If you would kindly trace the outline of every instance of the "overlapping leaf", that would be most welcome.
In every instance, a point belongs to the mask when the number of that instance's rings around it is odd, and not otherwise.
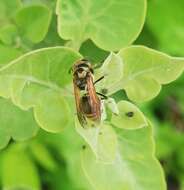
[[[109,54],[108,52],[101,49],[96,46],[91,40],[86,40],[88,41],[85,41],[82,45],[80,49],[80,53],[86,58],[92,62],[92,63],[97,64],[101,63],[108,55]]]
[[[96,85],[99,92],[106,93],[109,95],[119,90],[124,89],[131,100],[138,102],[147,101],[157,96],[160,91],[162,84],[166,84],[171,82],[175,80],[183,73],[184,67],[184,59],[177,57],[172,57],[165,54],[143,46],[131,46],[120,50],[119,54],[111,54],[104,62],[101,68],[96,71],[95,77],[97,80],[100,76],[104,76],[104,79]]]
[[[85,177],[80,162],[81,164],[80,155],[80,150],[84,147],[85,143],[84,141],[76,131],[73,124],[71,126],[65,129],[62,133],[58,134],[45,134],[42,139],[51,146],[53,146],[57,151],[62,159],[64,158],[67,165],[67,173],[73,184],[75,188],[80,189],[93,190],[93,189]]]
[[[55,171],[57,168],[58,167],[55,161],[49,152],[49,151],[43,144],[38,141],[34,140],[36,141],[32,141],[29,145],[29,147],[33,157],[37,162],[37,163],[45,169],[51,172]]]
[[[146,101],[151,99],[157,95],[160,91],[162,84],[167,84],[177,79],[182,73],[184,69],[184,58],[179,58],[171,57],[167,55],[151,49],[141,46],[133,46],[128,48],[122,49],[119,53],[123,60],[124,66],[124,76],[122,80],[122,87],[126,90],[127,94],[130,99],[138,102],[142,101]]]
[[[37,171],[36,167],[24,149],[24,148],[21,144],[19,145],[14,145],[12,146],[8,149],[3,152],[1,166],[2,164],[2,181],[3,189],[29,189],[40,190],[41,186],[38,175],[38,171]]]
[[[15,42],[18,35],[18,32],[16,26],[13,24],[6,24],[0,28],[0,41],[1,41],[5,44],[10,45],[14,43],[12,42]]]
[[[31,111],[23,111],[19,108],[12,104],[10,100],[8,100],[0,98],[0,108],[1,106],[0,113],[0,149],[5,147],[11,138],[18,141],[22,141],[32,137],[35,136],[38,130],[38,126],[35,120]]]
[[[58,47],[54,48],[48,48],[35,51],[24,55],[16,60],[5,66],[1,68],[0,73],[0,95],[6,98],[11,98],[14,104],[25,110],[33,108],[35,117],[40,126],[46,130],[54,132],[59,131],[69,123],[70,117],[70,109],[64,97],[71,94],[70,90],[66,89],[67,84],[71,83],[72,76],[68,72],[75,61],[79,59],[80,55],[67,48]]]
[[[0,67],[1,67],[8,63],[14,59],[20,56],[22,53],[21,51],[15,48],[3,45],[0,44]]]
[[[136,129],[140,128],[145,127],[148,125],[146,119],[144,115],[136,106],[131,103],[127,101],[121,101],[117,103],[119,104],[118,105],[119,113],[118,115],[113,114],[111,119],[111,123],[117,127],[119,128],[128,129]]]
[[[89,148],[82,150],[82,165],[86,176],[95,190],[123,190],[121,189],[129,190],[148,190],[146,189],[155,190],[166,190],[166,187],[160,165],[154,156],[154,147],[152,139],[151,129],[150,126],[141,129],[135,130],[127,130],[119,129],[116,131],[118,135],[118,147],[119,149],[114,162],[110,164],[106,164],[97,160],[95,156]]]
[[[9,0],[1,0],[0,3],[0,23],[3,24],[7,22],[8,22],[9,19],[13,16],[14,16],[15,12],[20,8],[21,8],[21,1],[19,0],[13,0],[15,1]]]
[[[167,55],[149,48],[142,46],[131,46],[121,50],[118,54],[119,57],[121,57],[123,65],[122,70],[122,78],[118,71],[112,68],[111,72],[117,72],[117,80],[119,77],[120,81],[108,88],[108,93],[110,94],[117,91],[121,89],[125,90],[129,98],[134,101],[139,102],[147,101],[157,96],[161,89],[161,84],[167,84],[175,80],[183,73],[184,67],[184,58],[172,57]]]
[[[56,13],[58,14],[58,31],[61,37],[67,40],[72,40],[75,48],[79,48],[82,42],[89,38],[93,40],[95,44],[101,48],[107,50],[118,50],[125,46],[131,44],[136,38],[140,32],[142,28],[144,22],[146,9],[146,0],[133,0],[125,1],[111,0],[107,1],[103,0],[95,1],[90,1],[86,0],[82,1],[78,0],[74,2],[75,1],[69,0],[58,0]]]
[[[107,124],[102,124],[98,126],[93,127],[89,126],[90,127],[86,128],[81,127],[81,126],[77,120],[76,121],[75,123],[77,132],[82,136],[89,145],[94,153],[97,159],[101,161],[106,163],[113,162],[115,159],[117,151],[117,138],[115,133],[111,126]]]
[[[29,5],[31,6],[24,7],[17,12],[15,16],[15,21],[19,28],[21,35],[22,35],[27,39],[34,43],[38,43],[38,42],[42,41],[46,34],[47,34],[49,25],[51,20],[51,12],[46,6],[42,5]]]
[[[111,94],[115,92],[117,90],[112,87],[121,80],[123,76],[123,61],[121,57],[116,54],[112,53],[110,53],[110,54],[106,59],[100,68],[95,71],[95,80],[97,80],[99,78],[104,76],[104,79],[100,81],[96,84],[96,90],[104,94]]]

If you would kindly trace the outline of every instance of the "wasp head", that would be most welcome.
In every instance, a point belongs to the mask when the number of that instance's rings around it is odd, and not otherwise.
[[[85,79],[87,77],[88,73],[92,73],[93,75],[93,69],[89,61],[85,59],[81,59],[83,60],[80,60],[76,63],[75,64],[73,68],[73,72],[76,76],[77,74],[78,79]]]

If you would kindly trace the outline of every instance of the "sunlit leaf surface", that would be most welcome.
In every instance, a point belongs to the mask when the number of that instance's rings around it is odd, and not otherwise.
[[[115,133],[111,126],[107,124],[100,124],[96,126],[92,127],[90,125],[85,128],[81,126],[77,119],[75,123],[77,132],[80,134],[89,145],[96,156],[96,157],[98,160],[106,163],[113,162],[115,159],[117,151],[117,138]]]
[[[147,122],[145,117],[141,111],[134,105],[131,103],[127,101],[119,101],[117,107],[118,105],[119,114],[113,114],[112,116],[111,123],[117,127],[125,129],[136,129],[140,128],[145,127],[147,126]]]
[[[125,46],[131,44],[136,38],[140,32],[142,28],[144,22],[146,9],[146,0],[131,0],[127,1],[111,0],[107,1],[103,0],[95,1],[82,0],[84,1],[76,0],[78,1],[66,0],[58,0],[57,4],[57,8],[56,12],[58,16],[58,31],[61,37],[68,40],[72,40],[75,45],[73,46],[80,46],[81,43],[87,39],[93,40],[96,45],[103,49],[108,50],[118,50]]]
[[[128,48],[122,49],[118,54],[122,57],[124,65],[124,73],[122,81],[122,86],[126,91],[129,98],[134,101],[140,102],[149,100],[155,97],[160,91],[162,84],[167,84],[177,79],[182,73],[184,69],[184,58],[178,58],[172,57],[157,51],[147,48],[143,46],[133,46]]]
[[[67,125],[70,120],[70,109],[65,99],[65,97],[72,95],[71,89],[67,89],[66,86],[72,81],[72,77],[69,71],[74,62],[80,58],[80,55],[67,48],[57,47],[55,48],[47,48],[36,51],[26,54],[14,61],[8,64],[1,68],[0,73],[0,95],[6,98],[11,98],[14,104],[18,106],[23,109],[28,109],[33,108],[36,120],[40,126],[46,130],[54,132],[62,130]]]
[[[38,126],[35,120],[31,111],[23,111],[19,108],[12,104],[13,103],[9,100],[4,99],[0,98],[0,108],[1,106],[0,113],[0,149],[5,147],[8,143],[11,137],[12,138],[15,140],[20,141],[26,140],[36,135],[36,134],[38,130]]]
[[[164,181],[164,177],[160,166],[158,162],[153,155],[154,155],[154,146],[152,138],[151,130],[150,125],[146,127],[141,129],[135,130],[126,130],[120,129],[116,130],[118,138],[118,152],[116,156],[116,160],[111,164],[106,164],[97,160],[95,156],[89,148],[84,149],[81,156],[82,160],[82,165],[84,172],[94,189],[99,190],[123,190],[149,190],[166,190],[166,186]]]
[[[44,38],[48,31],[48,29],[51,19],[51,12],[46,6],[40,5],[29,5],[31,6],[24,7],[17,12],[16,11],[15,20],[16,24],[17,24],[22,35],[29,40],[34,43],[36,43],[40,42]]]

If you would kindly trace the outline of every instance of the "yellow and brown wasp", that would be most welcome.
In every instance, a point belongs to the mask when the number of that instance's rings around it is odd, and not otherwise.
[[[107,98],[106,96],[97,92],[94,85],[97,82],[104,78],[104,77],[99,78],[98,80],[94,82],[94,77],[93,75],[94,71],[92,66],[88,60],[84,59],[77,61],[74,65],[72,70],[73,72],[73,78],[74,92],[76,105],[77,113],[78,118],[80,123],[83,127],[87,125],[87,120],[90,120],[96,122],[100,122],[101,120],[102,107],[101,103],[101,99],[98,95],[102,96],[103,98]]]

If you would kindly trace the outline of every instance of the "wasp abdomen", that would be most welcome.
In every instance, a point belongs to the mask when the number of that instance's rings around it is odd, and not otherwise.
[[[91,108],[89,96],[83,96],[82,98],[81,96],[80,103],[80,107],[81,109],[85,115],[90,114],[92,113],[92,109]]]
[[[84,95],[85,96],[81,97],[80,102],[80,108],[85,116],[89,119],[93,120],[94,121],[99,121],[100,119],[100,115],[98,114],[98,110],[95,110],[98,109],[99,106],[97,106],[96,109],[95,109],[91,109],[94,108],[95,105],[91,105],[90,102],[90,96]]]

